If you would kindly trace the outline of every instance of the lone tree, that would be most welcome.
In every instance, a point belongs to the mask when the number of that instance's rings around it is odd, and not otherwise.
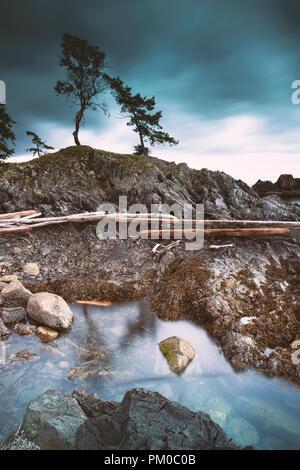
[[[14,149],[15,135],[12,129],[15,123],[6,111],[5,105],[0,105],[0,160],[4,160],[10,156],[14,153]]]
[[[177,145],[179,141],[177,141],[167,133],[161,130],[160,120],[162,117],[162,111],[153,112],[156,104],[154,95],[152,98],[141,97],[140,93],[132,96],[131,87],[124,85],[123,81],[118,77],[112,78],[105,74],[104,76],[112,91],[112,93],[116,101],[121,107],[121,112],[131,118],[127,124],[128,125],[133,127],[134,132],[139,133],[140,144],[134,147],[136,155],[148,155],[148,148],[145,147],[145,141],[149,141],[152,147],[155,144],[162,144]]]
[[[90,109],[95,111],[101,108],[106,114],[107,110],[106,104],[95,103],[96,96],[101,93],[107,88],[107,84],[103,79],[103,70],[105,66],[105,53],[95,46],[90,45],[87,41],[76,36],[67,33],[63,35],[61,44],[62,50],[62,56],[59,63],[60,67],[66,67],[67,80],[56,82],[55,91],[59,94],[64,95],[74,105],[79,108],[75,117],[75,130],[73,134],[76,145],[81,145],[78,136],[79,130],[82,122],[84,122],[84,114],[86,110]]]
[[[46,153],[47,153],[46,150],[54,150],[53,146],[49,146],[41,140],[39,136],[35,133],[31,131],[26,131],[26,134],[31,137],[32,137],[32,142],[35,147],[32,147],[28,149],[25,150],[28,152],[32,152],[35,156],[37,153],[39,158],[40,157]]]

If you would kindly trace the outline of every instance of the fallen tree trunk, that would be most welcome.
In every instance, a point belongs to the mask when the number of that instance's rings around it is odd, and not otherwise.
[[[161,237],[165,235],[169,235],[175,238],[184,238],[185,235],[190,235],[192,234],[199,235],[203,233],[204,237],[247,237],[272,236],[286,235],[290,234],[290,230],[287,228],[251,228],[247,229],[194,229],[178,230],[174,229],[166,230],[149,230],[141,231],[140,234],[143,237],[147,238],[151,238],[151,236],[156,236]]]

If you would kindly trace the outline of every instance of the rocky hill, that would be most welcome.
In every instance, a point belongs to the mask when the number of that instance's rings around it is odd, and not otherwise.
[[[0,211],[4,213],[18,210],[33,209],[39,210],[45,215],[54,215],[95,211],[100,203],[107,202],[118,204],[119,195],[128,195],[128,204],[141,203],[146,204],[149,209],[151,204],[178,203],[182,205],[204,203],[207,218],[226,217],[242,219],[268,219],[297,220],[300,216],[300,209],[284,204],[278,197],[259,198],[256,192],[240,180],[236,180],[223,172],[191,169],[184,163],[178,165],[151,157],[139,157],[132,155],[122,155],[86,147],[70,147],[23,164],[3,164],[0,170]]]
[[[282,197],[287,197],[300,196],[300,178],[295,178],[290,174],[282,174],[278,179],[276,183],[272,183],[271,181],[264,181],[258,180],[256,184],[251,188],[256,191],[258,195],[263,196],[271,194],[276,194]]]

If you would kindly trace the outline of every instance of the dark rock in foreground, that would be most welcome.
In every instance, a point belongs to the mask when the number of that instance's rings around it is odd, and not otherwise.
[[[209,416],[202,412],[195,413],[175,402],[171,402],[158,393],[140,389],[132,389],[125,394],[123,401],[119,403],[101,400],[97,395],[82,395],[74,392],[72,397],[55,390],[50,390],[31,401],[24,416],[19,432],[9,436],[1,449],[14,450],[29,448],[39,448],[43,450],[69,449],[91,450],[158,450],[239,449],[226,435],[222,428],[211,420]]]

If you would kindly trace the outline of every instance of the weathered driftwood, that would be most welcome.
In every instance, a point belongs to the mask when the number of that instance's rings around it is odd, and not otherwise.
[[[148,229],[141,231],[141,236],[162,236],[170,234],[170,236],[181,238],[192,233],[202,233],[203,227],[214,226],[219,227],[212,229],[204,229],[204,236],[232,236],[236,237],[267,236],[286,235],[290,233],[289,228],[295,228],[300,227],[300,221],[267,221],[245,220],[226,220],[222,219],[212,220],[203,220],[179,219],[170,214],[152,213],[131,214],[129,213],[117,213],[107,214],[103,212],[87,212],[79,214],[55,217],[40,217],[40,214],[33,210],[24,211],[0,215],[0,234],[21,233],[25,233],[34,228],[42,227],[54,224],[69,223],[82,223],[95,222],[103,220],[114,220],[120,224],[127,223],[145,224]],[[226,230],[220,227],[227,226]],[[231,227],[239,227],[238,229],[230,228]]]
[[[99,306],[108,307],[112,305],[112,302],[110,301],[99,301],[95,300],[89,301],[78,301],[80,300],[76,301],[77,304],[90,305],[94,305]]]
[[[24,226],[9,226],[5,228],[0,228],[0,235],[2,234],[19,233],[28,233],[31,229],[30,227]]]
[[[36,211],[34,210],[29,210],[25,211],[17,212],[5,214],[0,214],[0,219],[9,219],[19,217],[23,217],[32,215],[36,214]]]
[[[195,235],[203,233],[204,237],[221,237],[225,236],[234,237],[248,237],[271,236],[286,235],[290,234],[290,230],[287,228],[251,228],[247,229],[192,229],[180,230],[175,229],[165,230],[149,230],[141,231],[139,235],[151,238],[151,236],[160,237],[169,235],[175,238],[182,238],[186,235],[196,234]]]
[[[209,248],[212,249],[216,249],[216,250],[224,248],[229,248],[234,247],[234,244],[227,244],[223,245],[210,245]]]

